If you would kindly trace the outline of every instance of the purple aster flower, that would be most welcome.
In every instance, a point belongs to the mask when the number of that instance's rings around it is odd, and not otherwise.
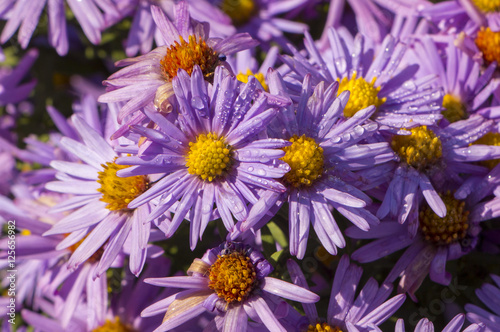
[[[430,5],[421,11],[423,16],[437,23],[441,28],[453,33],[464,30],[468,34],[472,30],[482,26],[486,26],[496,31],[500,31],[500,6],[498,2],[486,0],[450,0]]]
[[[500,82],[492,79],[496,66],[493,62],[483,70],[477,61],[454,45],[454,37],[441,38],[438,43],[433,41],[431,37],[425,36],[416,41],[412,49],[415,53],[415,58],[420,67],[419,75],[425,75],[433,73],[439,73],[438,81],[444,92],[442,113],[445,118],[440,121],[441,126],[464,119],[473,114],[478,114],[491,118],[500,112],[500,106],[491,106],[490,98],[492,94],[498,87]]]
[[[400,294],[388,299],[392,290],[392,285],[384,284],[380,288],[374,278],[369,279],[356,298],[358,286],[363,272],[362,268],[349,262],[349,257],[345,254],[340,260],[334,277],[328,306],[326,319],[320,319],[315,304],[303,303],[304,311],[308,319],[307,325],[298,327],[302,331],[357,331],[361,332],[378,330],[376,327],[384,322],[389,318],[399,309],[406,299],[405,294]],[[287,264],[288,270],[294,283],[301,287],[308,289],[306,278],[295,261],[288,260]]]
[[[481,332],[486,331],[483,324],[473,324],[469,326],[462,330],[463,325],[465,320],[464,314],[458,314],[443,328],[442,332]],[[434,327],[433,323],[426,318],[422,318],[424,319],[419,320],[415,327],[414,332],[430,332],[434,331]],[[403,319],[398,319],[395,328],[394,332],[405,332],[405,328]]]
[[[18,271],[18,276],[17,304],[25,303],[34,310],[44,309],[45,295],[50,297],[57,292],[67,295],[68,301],[60,313],[61,325],[68,326],[78,303],[83,297],[96,304],[88,311],[90,319],[106,308],[98,304],[105,304],[101,299],[107,295],[106,278],[93,278],[93,272],[97,266],[98,254],[80,266],[76,271],[72,272],[68,269],[67,260],[69,255],[78,247],[79,243],[75,243],[71,236],[60,235],[42,236],[49,228],[63,217],[63,213],[49,213],[49,209],[57,203],[67,201],[67,195],[46,192],[34,193],[21,186],[14,191],[19,195],[15,203],[5,199],[0,200],[0,210],[3,216],[16,221],[16,226],[22,232],[16,238],[16,263]],[[7,237],[0,241],[2,251],[0,255],[1,259],[7,257]]]
[[[481,323],[486,326],[485,331],[489,332],[500,331],[500,304],[498,300],[500,297],[500,277],[496,275],[490,275],[495,284],[489,284],[487,283],[483,284],[481,288],[476,289],[475,293],[480,300],[489,310],[489,311],[473,304],[466,304],[465,309],[467,312],[467,319],[474,323]]]
[[[439,112],[441,108],[442,92],[436,87],[435,74],[413,79],[418,69],[417,65],[402,66],[401,63],[406,51],[407,46],[390,35],[385,37],[381,45],[371,46],[372,41],[358,33],[354,39],[346,30],[330,28],[327,30],[328,44],[318,48],[310,34],[306,32],[304,42],[308,59],[303,53],[293,48],[293,56],[283,56],[282,59],[291,71],[285,78],[289,83],[288,87],[293,91],[299,91],[300,85],[306,74],[310,73],[313,86],[322,81],[330,83],[338,80],[339,84],[338,94],[346,90],[350,91],[350,98],[342,113],[346,117],[350,117],[360,110],[372,105],[376,107],[376,111],[373,116],[373,120],[380,124],[382,129],[391,129],[409,128],[421,125],[432,125],[437,120],[441,118]]]
[[[235,57],[229,57],[227,60],[233,70],[237,75],[237,79],[241,82],[248,84],[249,76],[253,76],[257,79],[256,83],[261,83],[259,88],[265,91],[269,91],[267,83],[267,74],[269,68],[274,68],[278,55],[279,50],[278,47],[271,47],[267,53],[264,59],[260,65],[251,50],[247,50],[237,53]]]
[[[172,83],[178,105],[177,117],[172,120],[172,113],[168,119],[154,110],[146,110],[146,114],[156,123],[157,129],[133,125],[133,130],[150,141],[137,156],[119,158],[116,163],[136,166],[117,172],[121,176],[133,176],[156,173],[163,177],[148,190],[129,204],[129,208],[135,208],[159,196],[158,203],[147,220],[153,220],[161,216],[170,209],[176,212],[168,226],[167,237],[172,236],[185,217],[191,220],[190,231],[190,245],[193,250],[210,220],[220,217],[228,231],[232,231],[234,225],[233,216],[239,221],[245,220],[248,214],[247,203],[254,204],[259,200],[257,190],[285,191],[284,186],[275,179],[280,178],[289,170],[288,164],[277,159],[285,155],[281,148],[289,144],[285,140],[265,138],[265,128],[276,115],[279,105],[284,105],[289,101],[278,96],[270,96],[257,89],[256,79],[250,76],[248,84],[239,85],[237,79],[221,67],[216,68],[213,85],[207,85],[199,66],[195,66],[191,77],[182,69]],[[212,211],[215,202],[218,211]]]
[[[131,241],[130,268],[134,274],[140,273],[145,262],[151,228],[150,223],[143,224],[143,220],[150,212],[151,208],[149,204],[142,204],[133,209],[127,207],[128,203],[147,189],[151,180],[146,176],[137,176],[126,178],[117,177],[116,172],[127,167],[115,164],[115,160],[119,155],[113,149],[112,145],[103,138],[102,134],[79,116],[74,114],[71,119],[76,130],[81,138],[81,142],[69,137],[62,137],[58,146],[67,153],[73,155],[74,161],[54,160],[49,164],[59,172],[55,175],[58,181],[48,182],[45,186],[48,190],[75,195],[54,209],[58,211],[72,211],[49,230],[45,235],[68,234],[74,242],[68,241],[68,246],[78,241],[83,240],[68,261],[69,268],[73,270],[92,256],[104,246],[104,250],[94,276],[99,276],[109,268],[120,252],[127,241]],[[111,124],[117,125],[113,118]],[[116,114],[110,113],[111,118]]]
[[[416,301],[415,293],[426,276],[429,274],[431,280],[440,284],[446,285],[450,284],[451,276],[446,270],[447,261],[457,259],[467,254],[476,247],[481,229],[480,222],[490,219],[486,206],[488,201],[477,204],[471,204],[469,200],[460,200],[454,197],[451,191],[439,194],[447,213],[445,217],[438,216],[428,204],[419,204],[419,210],[414,205],[409,213],[408,222],[417,229],[412,232],[408,232],[408,227],[393,220],[384,220],[368,232],[363,232],[356,228],[351,227],[346,230],[346,236],[357,239],[375,239],[374,241],[361,247],[354,252],[351,257],[362,263],[374,261],[406,247],[405,251],[400,257],[387,277],[385,282],[392,282],[401,277],[399,284],[400,291],[406,292]],[[420,201],[424,199],[420,194],[415,194]]]
[[[105,298],[103,311],[92,313],[96,315],[93,320],[88,320],[89,313],[99,303],[92,303],[83,298],[78,304],[67,325],[69,329],[75,325],[83,331],[112,331],[141,332],[152,331],[161,323],[161,319],[140,317],[140,312],[149,304],[171,294],[163,292],[159,294],[156,287],[144,283],[144,279],[158,274],[169,275],[170,264],[169,260],[161,256],[150,260],[139,279],[129,273],[125,273],[120,286],[120,292],[109,293],[109,299]],[[57,296],[48,296],[49,300],[40,299],[43,312],[53,317],[49,317],[27,310],[22,311],[23,319],[29,324],[44,332],[67,331],[61,323],[60,318],[65,306],[72,305],[68,297],[64,298],[59,292]],[[135,300],[130,301],[131,297]]]
[[[202,21],[207,21],[218,36],[230,36],[237,32],[247,32],[254,38],[261,42],[263,47],[269,49],[271,42],[277,43],[282,48],[287,49],[288,40],[285,36],[285,33],[302,33],[308,29],[308,25],[278,16],[301,6],[310,1],[308,0],[299,0],[293,1],[281,0],[188,0],[191,6],[190,11],[193,18]]]
[[[343,116],[344,107],[348,103],[349,93],[345,92],[336,97],[339,84],[335,82],[328,85],[322,82],[311,88],[311,75],[306,75],[298,103],[282,108],[277,118],[268,127],[269,136],[287,140],[292,144],[284,149],[286,153],[282,159],[290,165],[291,169],[284,177],[283,183],[288,189],[285,193],[269,192],[266,199],[255,205],[250,212],[248,217],[240,226],[240,231],[245,231],[253,227],[257,229],[263,226],[261,220],[274,205],[287,201],[289,206],[289,223],[290,253],[301,259],[304,255],[311,223],[322,244],[330,254],[337,254],[337,247],[343,248],[345,244],[344,238],[331,212],[331,206],[361,229],[366,230],[378,223],[378,219],[363,207],[371,203],[371,199],[357,187],[377,186],[384,171],[375,167],[393,159],[394,155],[387,143],[360,144],[360,142],[376,133],[379,125],[368,119],[375,111],[375,106],[367,107],[348,119]],[[272,71],[268,75],[271,93],[289,98],[284,82],[278,72]]]
[[[34,2],[30,0],[7,0],[4,8],[12,8],[5,16],[7,20],[0,37],[0,41],[2,44],[9,40],[18,29],[18,41],[22,48],[27,47],[36,28],[39,19],[45,6],[48,2],[48,8],[47,12],[49,23],[49,42],[56,50],[59,55],[66,55],[69,49],[66,22],[65,2],[79,23],[83,31],[91,43],[98,45],[101,39],[101,32],[107,25],[108,16],[112,17],[119,15],[114,5],[108,0],[95,0],[87,1],[69,0],[65,1],[61,0],[42,0]]]
[[[130,59],[121,60],[115,64],[119,66],[127,66],[108,78],[104,83],[109,91],[99,98],[100,102],[110,103],[123,101],[127,103],[121,108],[118,118],[120,123],[126,117],[150,104],[154,104],[159,111],[169,113],[172,108],[169,101],[173,95],[172,80],[177,74],[179,69],[183,69],[191,74],[195,65],[200,67],[204,78],[209,81],[213,80],[215,68],[219,65],[224,63],[224,56],[256,46],[257,42],[253,40],[248,34],[237,34],[225,39],[215,38],[209,38],[209,25],[191,20],[186,2],[182,1],[175,6],[175,20],[173,24],[166,16],[162,9],[156,6],[151,7],[152,16],[166,44],[157,48],[145,55]]]
[[[303,303],[312,303],[320,300],[317,295],[304,288],[267,276],[274,270],[261,253],[248,246],[235,242],[225,242],[216,248],[208,250],[202,258],[194,260],[187,272],[188,276],[145,279],[146,282],[157,286],[181,288],[185,289],[150,306],[143,311],[142,316],[148,316],[155,315],[166,311],[163,323],[154,331],[167,331],[207,311],[213,312],[218,316],[223,317],[223,330],[246,330],[249,318],[264,325],[271,331],[286,331],[273,312],[278,304],[287,305],[280,297]]]
[[[38,51],[35,49],[31,49],[25,54],[15,68],[9,69],[4,67],[0,69],[0,106],[4,106],[8,104],[15,104],[26,100],[37,83],[35,79],[22,83],[21,82],[29,71],[38,57]]]
[[[446,206],[434,188],[440,188],[441,192],[448,190],[456,190],[457,186],[463,183],[465,175],[483,175],[487,174],[487,169],[473,163],[477,161],[499,158],[500,151],[499,147],[481,144],[469,145],[493,129],[494,122],[476,115],[464,120],[454,122],[443,128],[436,126],[431,127],[423,126],[412,128],[409,135],[394,135],[391,140],[391,146],[398,156],[399,163],[394,172],[394,176],[389,185],[377,214],[380,219],[388,215],[395,218],[403,224],[414,207],[418,210],[418,196],[422,195],[435,213],[442,218],[447,214]],[[416,231],[417,225],[411,225],[411,232]]]

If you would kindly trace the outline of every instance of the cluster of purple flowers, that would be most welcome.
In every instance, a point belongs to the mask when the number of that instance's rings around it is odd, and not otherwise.
[[[492,0],[66,0],[0,0],[1,37],[0,100],[0,254],[2,331],[289,331],[326,332],[405,331],[405,324],[416,331],[434,331],[434,323],[447,332],[500,331],[500,229],[496,220],[500,213],[500,1]],[[51,73],[72,102],[63,109],[43,94],[48,83],[28,73],[45,65],[40,58],[72,64],[74,72],[66,78]],[[476,292],[453,304],[441,295],[439,317],[410,313],[432,296],[433,289],[443,289],[469,273]],[[70,63],[82,54],[101,64],[99,71],[84,63]],[[484,269],[466,266],[480,256]],[[42,100],[44,109],[39,110],[33,99]]]

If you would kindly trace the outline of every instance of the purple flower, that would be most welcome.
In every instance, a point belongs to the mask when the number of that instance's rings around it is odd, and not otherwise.
[[[256,46],[257,42],[251,39],[248,34],[237,34],[225,39],[215,38],[209,38],[209,25],[190,19],[187,4],[182,0],[175,8],[175,23],[171,22],[160,8],[155,6],[151,7],[152,16],[167,45],[157,48],[145,55],[130,59],[121,60],[115,64],[119,66],[127,66],[108,78],[104,83],[109,91],[99,98],[100,102],[110,103],[123,101],[127,103],[121,108],[118,118],[120,122],[129,115],[152,103],[162,112],[170,112],[172,108],[169,100],[173,96],[172,79],[177,76],[178,69],[183,69],[191,74],[195,65],[200,66],[205,80],[212,81],[214,73],[216,67],[224,62],[223,56]]]
[[[164,45],[165,43],[158,28],[155,23],[152,15],[151,6],[158,6],[170,17],[172,17],[174,12],[174,1],[170,0],[119,0],[116,5],[119,11],[124,15],[132,14],[133,17],[131,26],[129,30],[125,48],[125,52],[128,57],[132,57],[138,53],[145,54],[152,50],[153,40],[154,39],[157,45]]]
[[[42,236],[55,223],[63,218],[63,213],[49,213],[49,209],[57,203],[67,201],[68,197],[64,195],[47,192],[32,192],[24,186],[18,186],[15,191],[19,195],[14,202],[4,199],[0,200],[0,210],[3,216],[16,221],[16,226],[21,232],[16,238],[16,262],[19,273],[17,277],[19,288],[17,292],[17,303],[25,303],[34,310],[44,309],[45,296],[51,297],[58,291],[68,297],[67,305],[61,308],[59,319],[63,326],[68,326],[80,299],[85,298],[97,304],[88,311],[89,319],[103,310],[100,299],[107,294],[106,278],[93,278],[93,272],[97,267],[96,262],[99,258],[99,254],[88,260],[75,271],[69,271],[68,266],[68,257],[80,244],[74,242],[71,236],[60,235]],[[1,251],[0,258],[7,258],[7,244],[8,238],[3,238],[0,242]]]
[[[408,227],[392,220],[384,220],[368,232],[363,232],[356,228],[351,227],[346,230],[347,236],[357,239],[375,239],[374,241],[359,248],[352,254],[352,258],[362,263],[375,261],[401,249],[407,248],[395,264],[385,282],[392,282],[401,277],[399,284],[400,291],[407,292],[415,300],[415,293],[428,273],[432,281],[445,285],[450,284],[451,276],[446,270],[447,261],[457,259],[467,254],[476,247],[481,229],[480,222],[490,219],[486,206],[488,201],[477,204],[472,204],[467,200],[463,201],[455,198],[450,191],[439,195],[448,213],[443,217],[438,216],[427,204],[421,204],[419,210],[415,206],[410,210],[408,221],[415,231],[409,232]],[[418,200],[423,200],[423,196],[416,194]]]
[[[493,159],[500,157],[500,147],[480,144],[469,145],[493,129],[494,124],[493,120],[486,120],[480,116],[474,115],[467,119],[452,123],[443,128],[436,126],[431,127],[423,126],[411,129],[409,135],[396,135],[392,137],[391,146],[398,156],[399,164],[394,172],[394,176],[389,185],[377,214],[380,219],[388,215],[396,218],[401,223],[405,222],[417,202],[417,194],[422,195],[435,213],[442,218],[447,214],[446,207],[435,188],[440,188],[441,192],[448,190],[454,190],[463,183],[465,175],[483,175],[487,174],[487,169],[473,163],[477,161]],[[415,231],[417,225],[411,229]]]
[[[75,308],[65,328],[61,321],[61,316],[67,306],[74,306],[74,299],[63,296],[60,292],[55,296],[46,296],[50,300],[40,299],[42,309],[49,317],[27,310],[22,311],[23,319],[29,324],[44,332],[65,331],[76,327],[78,331],[100,331],[106,330],[119,331],[153,331],[156,326],[161,323],[161,319],[140,317],[140,313],[148,304],[171,294],[164,292],[158,293],[157,288],[143,282],[145,278],[158,274],[169,275],[170,261],[161,256],[150,261],[139,279],[126,272],[121,283],[119,293],[102,294],[107,297],[99,299],[91,297],[79,299]],[[94,311],[94,307],[99,307],[99,311]],[[96,302],[103,299],[103,303]]]
[[[239,230],[243,232],[253,227],[257,229],[263,226],[261,220],[274,205],[288,201],[289,209],[289,223],[290,253],[301,259],[304,255],[311,223],[322,244],[330,254],[337,254],[337,247],[345,247],[345,240],[331,212],[331,206],[364,231],[378,223],[378,219],[363,208],[372,202],[367,195],[357,188],[375,186],[380,183],[380,176],[385,170],[375,167],[393,159],[393,153],[387,143],[360,144],[360,142],[377,132],[378,125],[368,119],[375,111],[375,106],[369,106],[347,119],[341,115],[350,95],[347,91],[337,96],[338,83],[326,84],[322,82],[311,88],[311,75],[306,75],[298,103],[282,108],[276,119],[268,127],[269,136],[289,140],[292,144],[284,149],[286,153],[282,159],[290,165],[291,169],[284,177],[283,183],[288,189],[286,193],[269,192],[266,199],[261,201],[252,208],[247,219],[241,225]],[[271,93],[289,98],[284,82],[277,72],[273,71],[268,74]]]
[[[9,40],[18,29],[18,41],[22,48],[27,47],[36,28],[39,19],[45,6],[48,2],[49,38],[49,42],[56,50],[59,55],[66,55],[69,48],[67,32],[65,12],[65,2],[79,23],[83,31],[91,43],[98,45],[101,39],[101,32],[107,25],[107,16],[115,16],[119,15],[115,7],[110,1],[104,0],[79,1],[77,0],[42,0],[34,2],[30,0],[6,0],[10,5],[5,4],[5,8],[12,8],[7,16],[8,20],[3,29],[0,39],[2,44]]]
[[[301,52],[292,48],[293,56],[283,56],[282,59],[289,68],[290,72],[285,78],[292,92],[299,93],[301,83],[306,75],[310,73],[313,86],[323,81],[329,84],[335,81],[339,82],[338,94],[346,90],[350,91],[350,98],[343,111],[344,117],[350,117],[360,110],[372,105],[376,107],[377,112],[373,113],[373,120],[381,125],[381,130],[398,130],[402,128],[410,128],[421,125],[432,125],[437,120],[441,118],[439,112],[441,108],[442,92],[436,87],[435,74],[413,79],[418,69],[417,65],[402,65],[407,46],[390,35],[386,36],[380,45],[372,45],[372,41],[358,33],[354,38],[349,33],[342,29],[329,28],[327,32],[328,44],[317,46],[310,34],[306,32],[304,41],[306,52]]]
[[[442,332],[478,332],[489,331],[484,329],[484,325],[479,322],[479,324],[473,324],[469,326],[462,330],[463,325],[465,320],[464,314],[458,314],[445,326]],[[416,332],[422,332],[427,331],[431,332],[434,331],[434,327],[433,323],[426,318],[422,318],[424,319],[419,320],[414,330]],[[394,332],[405,332],[405,328],[403,319],[398,319],[395,328]]]
[[[284,186],[275,179],[280,178],[290,169],[287,164],[277,159],[285,155],[281,148],[287,145],[286,141],[278,139],[266,139],[265,128],[276,115],[278,106],[287,103],[286,99],[261,93],[257,88],[256,78],[250,77],[248,84],[239,86],[236,78],[219,66],[215,73],[213,85],[207,85],[200,68],[196,65],[190,77],[183,69],[173,80],[173,87],[178,105],[176,118],[172,114],[167,118],[154,110],[146,110],[146,114],[156,123],[157,129],[133,125],[133,130],[149,140],[137,156],[119,158],[116,163],[135,166],[119,172],[120,177],[156,173],[163,177],[148,190],[129,204],[129,208],[135,208],[159,196],[156,206],[147,220],[154,220],[170,210],[176,214],[168,224],[167,237],[172,237],[184,218],[191,220],[190,231],[190,245],[193,250],[209,221],[220,217],[228,231],[232,231],[234,226],[233,216],[239,221],[246,220],[248,213],[247,203],[254,204],[259,200],[257,189],[268,191],[285,191]],[[218,210],[213,210],[214,202]]]
[[[492,332],[500,330],[500,304],[498,300],[500,297],[500,277],[496,275],[490,275],[496,285],[486,283],[480,288],[475,291],[476,295],[489,310],[489,311],[473,304],[466,304],[465,309],[467,312],[467,319],[474,323],[481,323],[486,326],[485,331]]]
[[[274,270],[261,253],[248,246],[235,242],[225,242],[216,248],[208,250],[202,258],[194,260],[187,272],[188,276],[145,279],[146,282],[157,286],[181,288],[185,289],[150,306],[143,311],[142,316],[148,316],[155,315],[166,311],[163,323],[154,331],[167,331],[197,316],[206,311],[213,312],[218,316],[223,317],[222,329],[230,331],[239,330],[245,331],[249,318],[263,324],[271,331],[286,331],[273,311],[279,306],[287,305],[280,297],[303,303],[312,303],[320,300],[317,295],[301,287],[267,276]]]
[[[458,30],[469,33],[481,26],[491,27],[495,31],[500,31],[500,6],[495,1],[475,0],[450,0],[428,6],[420,12],[423,16],[435,22],[440,26],[442,30],[446,30],[453,33]]]
[[[300,7],[310,1],[308,0],[289,1],[287,0],[247,0],[243,1],[221,0],[188,0],[191,6],[190,11],[193,18],[202,21],[208,21],[215,33],[220,36],[230,36],[237,32],[246,32],[252,35],[252,37],[260,41],[265,48],[269,48],[270,42],[274,42],[286,50],[289,42],[284,33],[302,33],[309,28],[303,23],[286,19],[278,16]]]
[[[24,78],[33,65],[38,56],[38,50],[34,49],[30,49],[22,58],[15,68],[11,69],[2,68],[0,72],[0,106],[4,106],[8,104],[15,104],[27,99],[37,82],[33,79],[24,83],[20,83]]]
[[[380,43],[389,32],[401,22],[397,20],[403,17],[411,17],[412,20],[417,14],[416,10],[425,7],[429,3],[425,0],[347,0],[349,7],[353,11],[352,15],[348,10],[344,9],[346,0],[330,0],[328,18],[320,41],[326,41],[328,28],[333,26],[335,28],[345,28],[342,23],[352,30],[358,31],[363,35],[374,41],[376,44]],[[350,20],[355,20],[356,26],[351,26]],[[396,20],[395,15],[400,17]]]
[[[375,328],[394,314],[401,306],[407,297],[402,293],[387,300],[392,290],[391,284],[384,284],[380,288],[374,278],[369,279],[356,298],[359,282],[363,272],[362,268],[349,262],[349,257],[345,254],[340,260],[334,277],[328,306],[326,319],[321,319],[314,304],[302,303],[304,311],[308,319],[307,325],[299,327],[301,331],[357,331],[361,332],[379,330]],[[301,287],[308,289],[306,280],[296,261],[288,260],[287,264],[288,270],[294,283]]]
[[[442,113],[444,117],[440,122],[440,126],[444,126],[451,122],[454,122],[468,118],[471,114],[479,114],[489,118],[497,116],[500,111],[500,106],[491,106],[490,98],[493,92],[498,88],[500,81],[492,79],[497,64],[492,63],[486,68],[482,69],[478,61],[455,46],[454,41],[455,37],[451,36],[441,38],[438,44],[428,36],[423,36],[416,41],[412,49],[415,53],[415,60],[420,66],[419,75],[426,75],[434,73],[439,73],[438,81],[444,92]]]
[[[68,237],[67,246],[71,245],[78,241],[82,241],[69,260],[69,268],[73,270],[97,253],[103,245],[105,250],[101,253],[94,277],[99,276],[106,271],[117,257],[127,241],[131,241],[130,268],[133,273],[137,274],[142,270],[146,257],[151,227],[150,223],[143,224],[142,220],[150,213],[151,207],[146,203],[132,209],[127,207],[128,203],[145,191],[149,185],[150,179],[146,176],[138,176],[127,178],[118,178],[115,172],[126,167],[115,164],[115,159],[119,156],[97,130],[77,115],[73,115],[71,119],[81,139],[82,143],[70,137],[63,137],[59,143],[60,148],[74,157],[73,161],[54,160],[49,164],[59,172],[55,175],[58,181],[48,182],[45,187],[49,190],[62,193],[71,194],[75,196],[56,207],[56,211],[72,211],[68,215],[51,228],[45,235],[64,234],[72,234]]]

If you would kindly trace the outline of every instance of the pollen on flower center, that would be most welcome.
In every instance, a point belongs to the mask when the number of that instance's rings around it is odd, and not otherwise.
[[[438,245],[447,245],[451,243],[459,241],[465,238],[469,227],[468,218],[469,212],[465,208],[465,202],[455,199],[451,193],[449,192],[441,196],[446,207],[447,213],[445,217],[441,218],[435,214],[433,210],[428,206],[424,207],[419,213],[420,228],[426,241]]]
[[[106,321],[103,325],[92,330],[92,332],[134,332],[135,330],[131,327],[122,323],[119,318],[120,317],[115,317],[117,318],[113,321],[112,321],[108,319]]]
[[[337,327],[333,327],[326,323],[318,323],[314,325],[310,324],[306,332],[342,332],[344,331]]]
[[[98,182],[102,186],[97,190],[103,194],[100,200],[108,204],[106,208],[113,211],[128,211],[127,207],[130,202],[148,189],[148,181],[147,177],[143,175],[127,177],[118,177],[116,174],[118,170],[124,169],[131,166],[119,165],[113,162],[108,162],[101,165],[104,171],[98,172]]]
[[[242,82],[244,83],[248,83],[249,77],[250,76],[254,76],[261,84],[263,88],[267,91],[269,91],[268,88],[267,84],[266,84],[264,75],[262,73],[258,73],[254,74],[250,69],[247,69],[247,71],[245,74],[241,72],[237,75],[237,79]]]
[[[256,13],[258,9],[257,5],[255,4],[254,0],[223,0],[219,5],[222,11],[228,15],[232,20],[232,21],[235,26],[239,26],[243,25],[249,21]]]
[[[473,143],[471,144],[479,144],[496,146],[500,146],[500,133],[497,133],[489,132],[477,140]],[[490,159],[492,160],[488,160],[480,161],[479,163],[489,168],[489,169],[493,169],[494,167],[500,163],[500,159]]]
[[[489,64],[495,61],[500,64],[500,31],[494,32],[488,27],[487,28],[481,27],[477,34],[475,41],[476,45],[482,53],[486,64]]]
[[[398,154],[402,161],[404,161],[409,165],[419,170],[421,170],[437,162],[442,157],[442,145],[440,139],[436,136],[432,130],[428,130],[426,126],[422,126],[411,129],[411,135],[397,135],[393,137],[391,144],[392,149]]]
[[[212,181],[216,178],[220,176],[229,169],[232,162],[232,147],[228,144],[226,144],[224,137],[219,137],[214,133],[197,135],[196,142],[190,142],[189,145],[190,146],[189,151],[186,157],[186,165],[190,174],[194,174],[199,176],[204,180]]]
[[[443,98],[442,106],[446,109],[441,112],[444,117],[451,123],[465,119],[466,119],[467,115],[466,110],[463,104],[460,99],[450,94],[446,94]]]
[[[472,1],[477,8],[481,11],[485,13],[497,12],[500,11],[500,0],[472,0]]]
[[[386,98],[378,99],[378,94],[380,90],[380,87],[373,87],[377,78],[373,78],[369,84],[363,77],[356,78],[356,72],[354,72],[350,80],[345,76],[341,81],[338,79],[339,83],[340,82],[337,95],[346,90],[350,91],[350,96],[347,104],[344,110],[344,116],[348,117],[352,117],[356,112],[369,106],[374,105],[377,107],[383,104],[386,100]]]
[[[249,257],[237,251],[231,253],[226,255],[219,255],[217,261],[209,268],[209,288],[215,291],[219,298],[224,299],[228,305],[229,304],[245,300],[256,286],[257,282],[256,275],[256,271]]]
[[[167,49],[166,55],[164,57],[160,62],[162,72],[166,79],[169,81],[176,76],[179,69],[184,69],[190,76],[195,65],[199,66],[206,80],[211,81],[215,70],[219,62],[219,57],[217,52],[207,45],[205,40],[200,37],[197,40],[195,36],[191,35],[188,38],[188,42],[185,41],[182,36],[179,36],[180,44],[177,41]]]
[[[290,166],[291,170],[285,174],[285,180],[292,184],[294,187],[307,186],[311,186],[315,180],[322,176],[324,168],[324,161],[323,150],[315,141],[315,140],[304,135],[300,137],[295,135],[289,140],[293,144],[284,148],[285,156],[280,159],[284,161]]]

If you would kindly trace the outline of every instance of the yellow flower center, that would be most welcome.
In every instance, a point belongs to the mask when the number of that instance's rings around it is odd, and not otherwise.
[[[124,169],[131,166],[119,165],[113,162],[107,162],[106,164],[102,164],[104,170],[98,173],[98,182],[102,186],[97,190],[103,194],[100,200],[108,204],[106,208],[113,211],[129,211],[127,207],[130,202],[148,189],[148,181],[147,177],[143,175],[128,177],[118,177],[116,174],[118,170]]]
[[[444,117],[451,123],[466,119],[467,115],[466,110],[460,99],[450,94],[446,94],[443,98],[443,102],[442,105],[445,110],[441,112]]]
[[[185,41],[182,36],[179,36],[181,43],[176,42],[168,48],[165,57],[160,62],[162,72],[167,80],[170,80],[177,75],[177,71],[180,69],[184,69],[190,76],[195,65],[199,66],[206,80],[212,81],[214,72],[219,62],[218,53],[208,46],[205,41],[199,36],[197,41],[195,36],[191,35],[188,38],[188,42]]]
[[[280,159],[284,161],[290,166],[291,170],[284,176],[286,181],[287,181],[295,187],[306,186],[311,186],[315,180],[322,176],[324,168],[324,161],[323,150],[315,141],[315,140],[304,135],[300,137],[295,135],[289,140],[293,144],[284,148],[285,156]]]
[[[305,332],[343,332],[340,328],[336,327],[333,327],[326,323],[318,323],[315,325],[309,325],[307,331]]]
[[[189,144],[190,148],[186,158],[186,165],[190,174],[194,174],[199,176],[204,180],[212,181],[216,178],[220,176],[229,169],[232,162],[232,147],[226,143],[224,137],[219,137],[214,133],[209,133],[207,134],[201,134],[196,138],[196,142],[190,142]]]
[[[30,236],[32,234],[31,231],[27,229],[23,229],[21,232],[21,235],[24,236]]]
[[[472,0],[472,1],[477,8],[481,11],[485,13],[496,12],[500,11],[500,0]]]
[[[257,283],[255,268],[248,257],[240,252],[235,251],[226,255],[219,255],[217,261],[209,268],[209,287],[217,293],[218,297],[225,300],[228,305],[234,302],[240,302],[246,299],[255,287]]]
[[[228,15],[232,20],[232,21],[235,26],[239,26],[243,25],[249,21],[257,12],[258,8],[253,0],[223,0],[219,5],[222,11]]]
[[[267,84],[266,84],[264,75],[262,73],[258,73],[254,74],[250,69],[247,69],[247,70],[246,74],[245,74],[241,72],[237,75],[237,79],[242,82],[244,83],[248,83],[249,76],[254,76],[261,84],[265,91],[269,91],[268,88]]]
[[[476,45],[482,53],[486,64],[489,64],[494,61],[500,64],[500,31],[494,33],[489,27],[487,28],[481,27],[477,34],[475,41]]]
[[[480,138],[473,143],[471,144],[482,144],[487,145],[500,146],[500,133],[494,133],[490,132]],[[494,167],[500,163],[500,159],[490,159],[492,160],[488,160],[480,161],[479,163],[486,167],[490,168],[488,169],[493,169]]]
[[[106,321],[103,325],[92,330],[92,332],[134,332],[135,330],[131,327],[120,322],[120,320],[118,316],[114,321],[106,320]]]
[[[379,99],[378,94],[380,90],[380,87],[373,87],[377,78],[373,78],[369,84],[363,77],[356,78],[356,72],[354,72],[350,80],[346,76],[341,80],[337,79],[340,82],[337,95],[347,90],[350,91],[349,101],[344,109],[344,116],[351,117],[360,110],[372,105],[379,106],[385,102],[386,98]]]
[[[428,130],[426,126],[422,126],[411,129],[411,135],[397,135],[393,137],[391,144],[392,149],[398,154],[402,161],[404,161],[409,165],[419,170],[421,170],[437,162],[442,157],[442,145],[440,139],[436,136],[432,130]]]
[[[465,201],[456,200],[450,192],[445,193],[447,194],[441,195],[446,207],[447,215],[443,218],[438,217],[429,206],[425,206],[419,213],[420,228],[426,241],[438,245],[447,245],[451,243],[459,241],[465,238],[469,227],[468,220],[469,211],[465,210]]]

